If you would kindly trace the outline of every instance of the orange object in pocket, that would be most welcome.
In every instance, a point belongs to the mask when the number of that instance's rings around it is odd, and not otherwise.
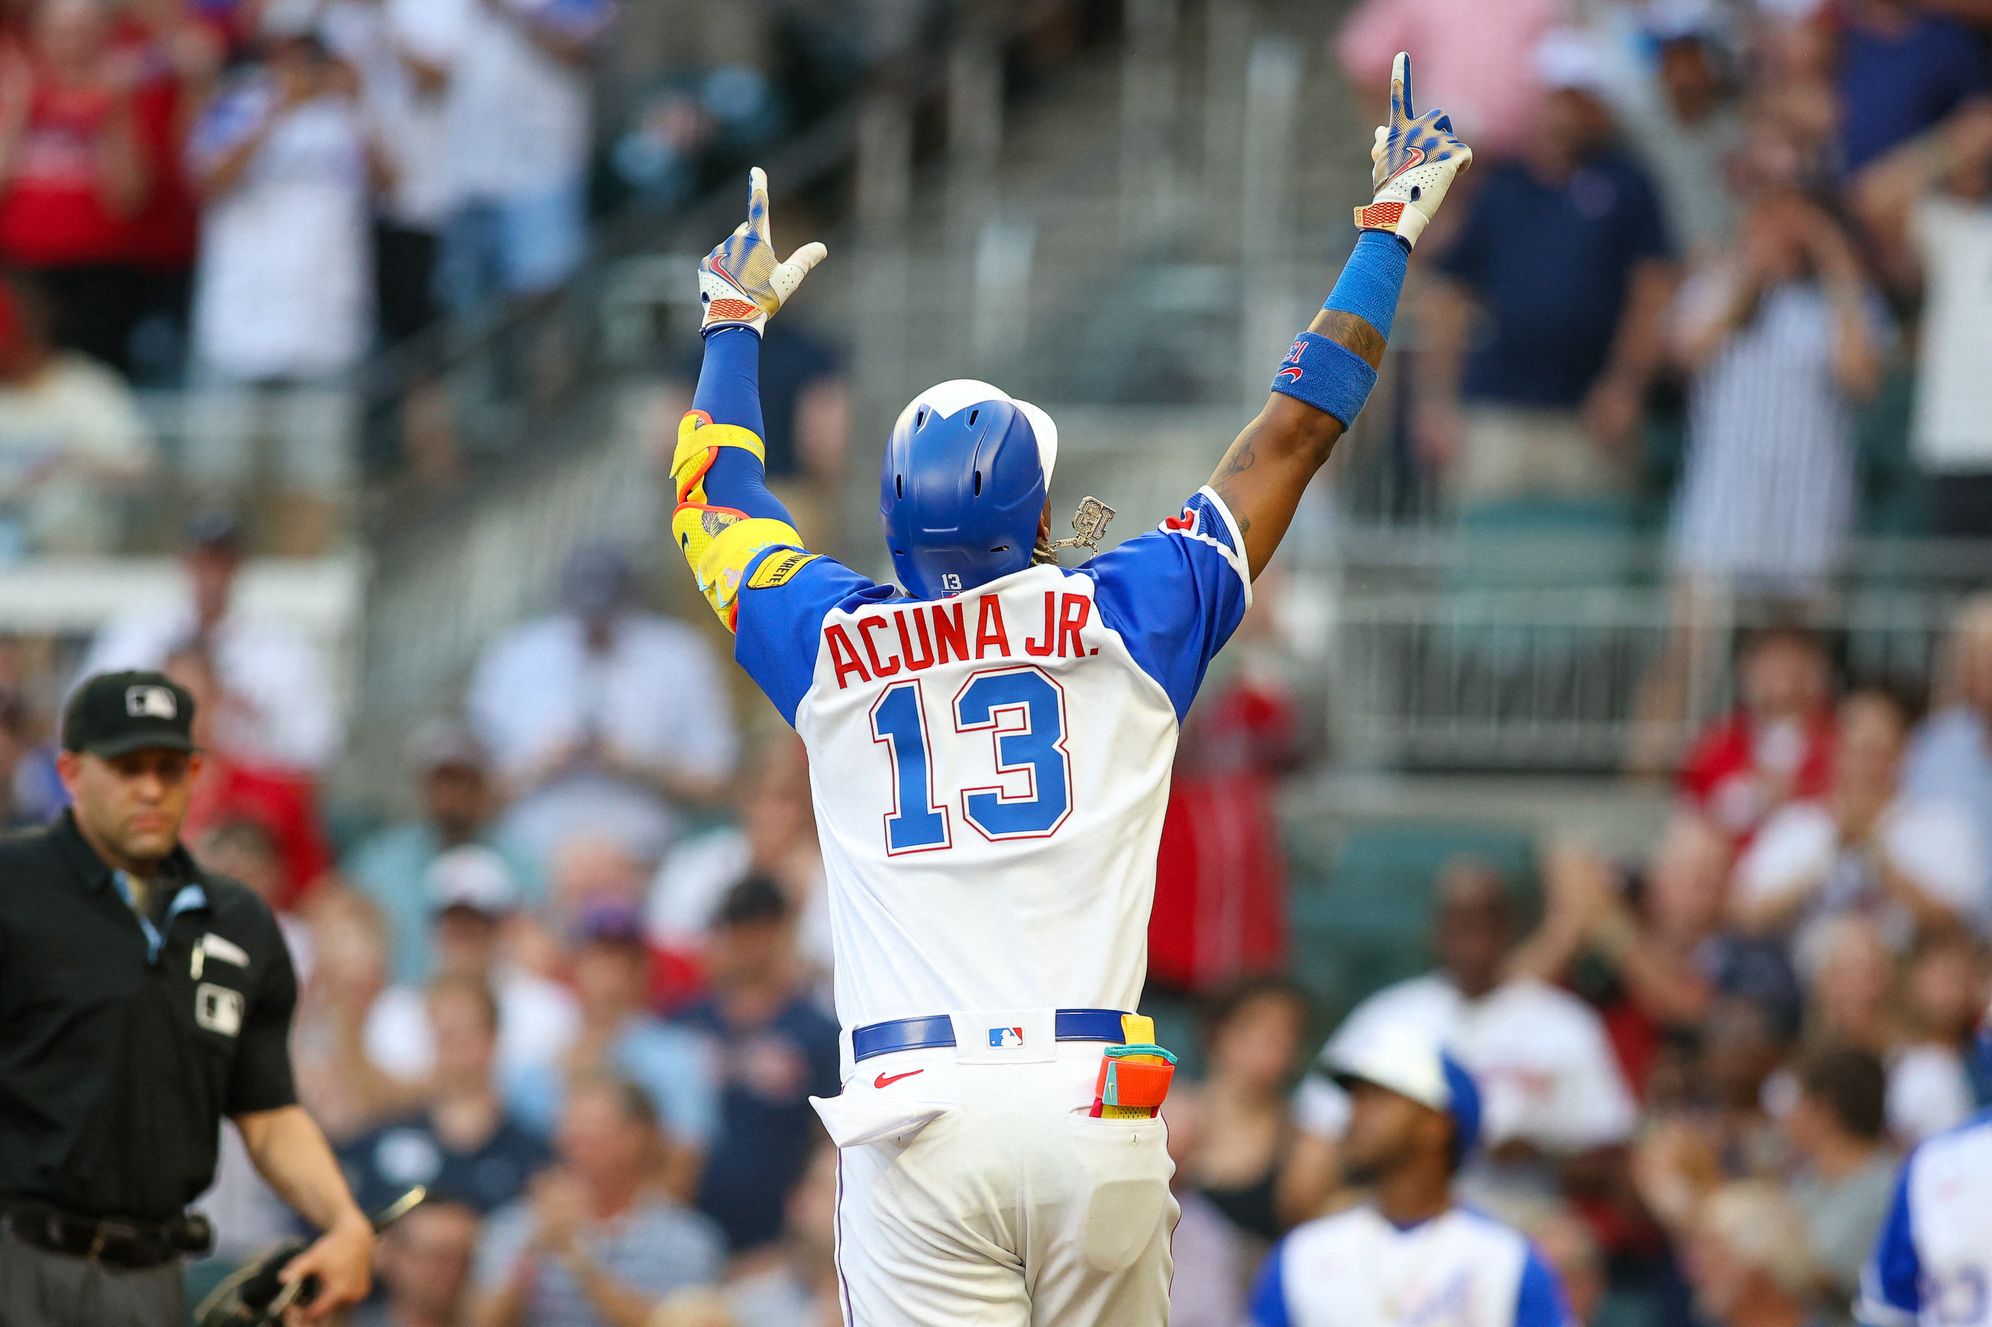
[[[1153,1022],[1132,1014],[1123,1019],[1133,1044],[1108,1047],[1103,1055],[1091,1115],[1096,1118],[1137,1119],[1154,1117],[1165,1100],[1175,1072],[1176,1056],[1153,1042]]]

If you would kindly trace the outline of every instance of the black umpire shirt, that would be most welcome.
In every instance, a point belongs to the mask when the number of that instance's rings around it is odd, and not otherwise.
[[[77,1215],[161,1221],[180,1212],[213,1182],[221,1117],[289,1106],[296,1102],[286,1044],[297,981],[280,930],[266,904],[244,886],[202,871],[179,846],[159,870],[152,935],[67,812],[46,826],[0,837],[0,1194],[34,1197]]]

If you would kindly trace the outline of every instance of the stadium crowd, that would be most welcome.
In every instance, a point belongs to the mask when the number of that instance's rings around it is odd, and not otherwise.
[[[303,983],[295,1045],[300,1090],[369,1207],[418,1182],[436,1195],[382,1242],[379,1295],[360,1320],[392,1327],[790,1327],[838,1322],[832,1229],[837,1167],[806,1098],[837,1090],[837,1037],[823,877],[800,744],[737,710],[729,667],[704,632],[650,610],[626,550],[574,549],[554,612],[490,643],[453,713],[409,735],[407,819],[334,834],[317,784],[345,742],[330,660],[232,596],[250,536],[214,512],[188,530],[186,604],[106,627],[80,668],[163,667],[197,695],[205,762],[187,836],[205,863],[254,887],[279,910]],[[1178,1327],[1241,1327],[1252,1272],[1279,1233],[1348,1199],[1337,1151],[1348,1102],[1312,1063],[1324,1040],[1407,1020],[1443,1036],[1481,1084],[1488,1143],[1459,1176],[1467,1195],[1525,1227],[1560,1272],[1575,1318],[1607,1327],[1784,1327],[1846,1320],[1904,1149],[1992,1104],[1992,1079],[1972,1048],[1992,983],[1992,599],[1967,603],[1924,695],[1839,674],[1830,642],[1798,626],[1757,632],[1736,650],[1736,709],[1680,754],[1667,829],[1635,860],[1548,840],[1525,887],[1468,858],[1433,881],[1431,973],[1371,994],[1336,1028],[1292,981],[1276,792],[1308,753],[1255,624],[1225,653],[1184,732],[1150,938],[1154,1000],[1199,1016],[1169,1117],[1183,1219],[1175,1240]],[[1543,499],[1620,511],[1642,491],[1672,492],[1673,565],[1684,589],[1817,597],[1854,532],[1908,511],[1905,528],[1992,536],[1992,7],[1979,0],[1651,0],[1362,0],[1334,52],[1365,89],[1409,46],[1479,161],[1421,253],[1415,457],[1461,517]],[[621,71],[626,127],[595,134],[609,0],[273,0],[265,5],[36,0],[0,17],[0,464],[0,548],[23,555],[117,547],[117,501],[163,465],[128,383],[185,382],[200,444],[173,461],[203,498],[239,499],[260,417],[299,419],[274,465],[301,530],[355,482],[344,374],[368,350],[500,289],[530,298],[579,261],[590,177],[665,208],[797,113],[809,90],[720,57]],[[60,805],[33,679],[56,666],[37,642],[6,642],[0,669],[0,820],[31,824]],[[196,1276],[215,1277],[289,1230],[234,1143],[207,1205],[222,1243]],[[809,425],[789,437],[797,475],[813,453]]]
[[[166,483],[185,507],[255,501],[258,543],[283,554],[318,554],[337,544],[365,469],[451,478],[450,441],[435,418],[384,445],[363,440],[358,368],[368,355],[399,345],[440,317],[503,299],[531,301],[558,287],[584,260],[591,217],[632,202],[661,212],[848,94],[873,51],[875,5],[803,6],[665,0],[623,12],[609,0],[22,0],[0,14],[0,556],[125,552],[137,538],[125,510]]]

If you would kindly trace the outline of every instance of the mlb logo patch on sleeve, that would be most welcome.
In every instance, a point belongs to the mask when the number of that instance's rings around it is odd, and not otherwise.
[[[820,555],[800,551],[780,550],[766,556],[748,580],[748,588],[755,589],[776,587],[786,583],[805,565]]]

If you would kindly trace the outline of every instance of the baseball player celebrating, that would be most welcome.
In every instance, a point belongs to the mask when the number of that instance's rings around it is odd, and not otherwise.
[[[1863,1327],[1992,1327],[1992,1110],[1984,1111],[1954,1129],[1927,1138],[1913,1150],[1901,1168],[1892,1203],[1863,1277],[1855,1315]],[[1988,1013],[1977,1044],[1981,1057],[1992,1058],[1992,1009]]]
[[[1342,1149],[1350,1181],[1370,1187],[1368,1203],[1303,1224],[1283,1238],[1262,1268],[1252,1294],[1254,1327],[1402,1327],[1443,1322],[1452,1327],[1565,1327],[1570,1318],[1553,1271],[1520,1233],[1452,1202],[1451,1178],[1479,1135],[1481,1103],[1474,1081],[1429,1033],[1404,1023],[1370,1029],[1334,1050],[1334,1076],[1350,1092],[1352,1112]]]
[[[1399,56],[1388,124],[1376,133],[1376,199],[1356,212],[1362,235],[1329,301],[1280,366],[1268,402],[1178,516],[1071,571],[1060,567],[1049,544],[1048,488],[1057,458],[1057,429],[1044,411],[981,381],[951,380],[919,394],[896,420],[883,459],[880,517],[901,589],[877,583],[807,549],[763,482],[758,333],[826,251],[812,243],[779,263],[771,246],[765,178],[753,171],[748,219],[700,264],[706,357],[674,457],[674,533],[710,605],[736,637],[736,658],[806,741],[829,892],[844,1059],[843,1093],[815,1104],[842,1156],[837,1248],[846,1321],[866,1327],[1092,1327],[1164,1323],[1174,1216],[1160,1106],[1171,1060],[1131,1011],[1142,986],[1155,861],[1178,727],[1213,656],[1234,630],[1307,485],[1374,385],[1411,247],[1470,155],[1440,113],[1413,114],[1408,59]]]

